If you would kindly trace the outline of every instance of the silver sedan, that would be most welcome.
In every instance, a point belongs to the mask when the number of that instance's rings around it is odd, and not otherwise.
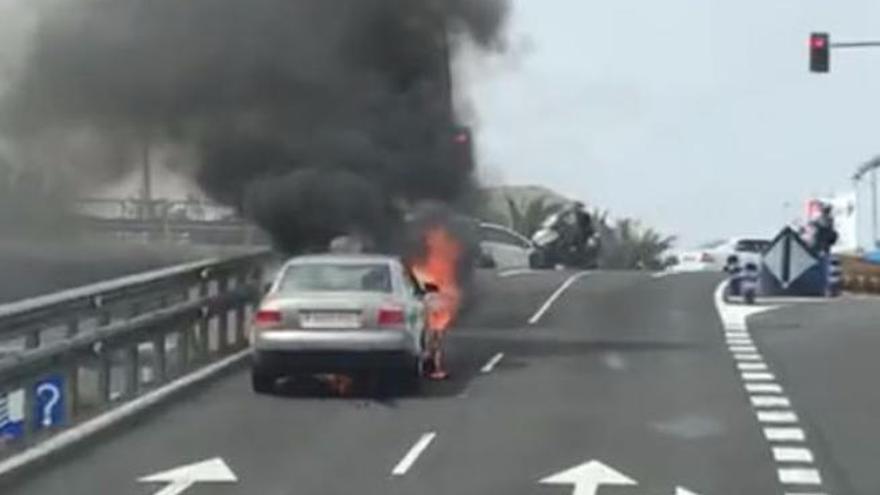
[[[277,378],[286,375],[336,373],[382,373],[409,387],[417,385],[421,376],[426,327],[425,291],[399,259],[390,256],[325,254],[293,258],[283,266],[254,316],[250,337],[253,350],[252,385],[256,393],[270,393]],[[430,292],[437,287],[426,287]]]

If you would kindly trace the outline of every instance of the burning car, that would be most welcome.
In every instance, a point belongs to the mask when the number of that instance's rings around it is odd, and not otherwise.
[[[297,257],[291,260],[282,268],[255,314],[250,337],[254,352],[251,376],[253,390],[258,393],[272,393],[277,379],[283,376],[340,373],[357,376],[366,375],[379,376],[407,389],[416,388],[422,375],[428,328],[432,318],[439,318],[437,313],[429,314],[425,300],[428,293],[437,291],[436,285],[419,283],[411,270],[396,257],[364,254],[326,254]]]

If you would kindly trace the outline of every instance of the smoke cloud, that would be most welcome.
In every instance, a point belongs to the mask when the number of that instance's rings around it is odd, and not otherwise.
[[[69,175],[102,182],[131,171],[145,145],[174,150],[191,159],[179,171],[192,174],[209,197],[236,207],[265,228],[282,248],[292,251],[325,245],[335,234],[365,232],[387,242],[402,205],[426,199],[450,202],[469,192],[472,170],[456,165],[461,159],[452,138],[457,119],[452,111],[447,56],[460,44],[494,51],[503,47],[502,31],[508,8],[506,0],[66,0],[44,12],[16,83],[2,101],[0,132],[18,146],[17,159],[24,163],[58,160],[67,164]],[[50,158],[33,153],[48,143],[76,143],[78,154],[62,146]]]

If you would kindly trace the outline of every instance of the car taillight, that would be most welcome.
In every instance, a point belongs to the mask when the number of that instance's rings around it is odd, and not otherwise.
[[[701,261],[703,262],[710,263],[714,261],[714,257],[711,254],[703,252],[701,256]]]
[[[381,308],[378,313],[378,317],[377,318],[379,326],[395,326],[402,325],[405,321],[403,309],[397,308]]]
[[[282,320],[281,312],[276,310],[259,310],[254,317],[254,325],[258,328],[265,328],[274,326],[280,324]]]

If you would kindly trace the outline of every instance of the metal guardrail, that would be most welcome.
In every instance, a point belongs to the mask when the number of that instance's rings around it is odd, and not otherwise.
[[[269,259],[268,250],[224,260],[207,260],[75,289],[0,307],[0,340],[7,350],[0,358],[0,456],[14,453],[107,410],[146,393],[175,378],[241,350],[248,346],[244,328],[261,293],[264,268]]]

